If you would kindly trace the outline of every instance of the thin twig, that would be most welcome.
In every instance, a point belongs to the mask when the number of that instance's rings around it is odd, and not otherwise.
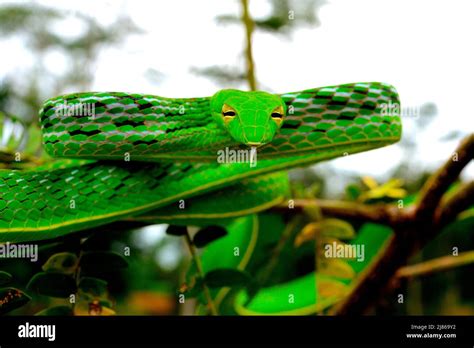
[[[474,263],[474,251],[467,252],[463,252],[456,256],[452,255],[446,256],[441,257],[413,265],[407,266],[401,268],[397,271],[395,276],[398,278],[410,278],[427,275],[438,272],[472,263]]]
[[[257,88],[253,55],[252,48],[252,36],[254,27],[254,23],[249,13],[248,0],[241,0],[242,8],[242,20],[245,26],[246,34],[246,48],[245,55],[246,53],[247,76],[247,80],[249,84],[250,91],[255,91]]]
[[[392,226],[400,222],[400,209],[393,205],[384,204],[370,205],[353,202],[336,201],[332,200],[316,199],[295,199],[293,206],[295,210],[301,211],[306,207],[317,206],[325,216],[336,216],[342,218],[359,220],[384,224]],[[272,210],[283,211],[289,211],[288,204],[284,202],[272,208]]]
[[[185,235],[185,240],[196,266],[197,271],[202,280],[203,278],[204,280],[204,274],[203,269],[200,258],[199,257],[196,252],[196,250],[193,243],[189,233],[188,230]],[[216,316],[218,313],[214,303],[211,296],[209,289],[205,283],[204,281],[203,284],[203,289],[205,297],[206,297],[209,309],[212,315]]]
[[[76,268],[74,272],[74,279],[77,286],[79,286],[80,275],[81,271],[81,266],[80,266],[82,258],[84,253],[82,249],[81,249],[79,253],[79,255],[77,259]],[[75,300],[71,303],[71,307],[73,314],[76,304],[76,298],[73,299]],[[77,295],[77,290],[75,294],[75,298]]]
[[[269,261],[261,274],[261,278],[258,283],[264,285],[268,280],[272,274],[278,262],[281,253],[285,245],[295,230],[295,226],[301,221],[297,215],[287,224],[276,246],[273,250]]]

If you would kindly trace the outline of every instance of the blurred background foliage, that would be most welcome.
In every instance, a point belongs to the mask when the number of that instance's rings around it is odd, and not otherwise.
[[[2,111],[18,115],[27,123],[36,122],[38,111],[44,100],[53,95],[61,93],[66,89],[84,90],[89,88],[94,78],[94,65],[101,49],[109,45],[116,45],[122,42],[127,36],[141,33],[140,29],[126,16],[117,18],[115,22],[109,25],[105,26],[92,17],[76,12],[72,15],[60,10],[39,5],[33,3],[26,5],[4,5],[0,7],[0,34],[3,39],[23,40],[28,48],[35,57],[35,65],[21,77],[14,73],[2,77],[0,92],[0,107]],[[45,69],[44,60],[45,55],[55,51],[65,55],[68,62],[68,69],[58,76],[53,76]],[[85,28],[79,36],[71,38],[62,36],[57,24],[64,20],[69,21],[74,20],[74,25]]]
[[[0,168],[13,168],[38,165],[49,159],[42,151],[37,122],[37,115],[43,101],[52,96],[72,91],[85,91],[91,87],[99,54],[104,47],[119,46],[130,36],[143,34],[143,30],[124,13],[111,23],[103,24],[93,17],[28,2],[0,5],[0,40],[20,40],[35,57],[34,67],[19,74],[14,70],[0,78]],[[25,290],[34,275],[44,271],[42,267],[48,258],[58,253],[93,251],[122,253],[125,248],[130,248],[130,256],[126,258],[127,267],[111,269],[94,276],[107,281],[107,299],[103,307],[124,315],[130,314],[161,315],[194,313],[195,301],[188,301],[185,306],[178,306],[177,295],[191,261],[182,239],[165,234],[166,226],[136,226],[114,224],[100,228],[100,233],[87,231],[52,242],[41,242],[39,263],[20,260],[0,259],[0,269],[13,275],[12,286]],[[360,178],[350,173],[336,172],[330,167],[314,170],[310,168],[295,170],[291,174],[293,197],[308,198],[318,197],[358,201],[366,203],[391,202],[415,195],[430,173],[411,155],[417,151],[417,137],[438,114],[436,103],[431,102],[420,105],[420,116],[411,122],[400,143],[404,158],[387,183],[378,183],[371,177]],[[474,264],[465,266],[400,284],[408,299],[406,305],[396,306],[388,300],[379,306],[377,313],[400,314],[474,314],[474,285],[472,281]],[[271,12],[266,17],[253,20],[254,29],[291,40],[291,33],[301,27],[317,27],[322,25],[317,13],[327,2],[323,0],[271,0]],[[273,276],[265,285],[270,285],[306,274],[314,270],[314,239],[301,233],[279,248]],[[414,260],[418,262],[450,254],[452,246],[458,246],[463,250],[474,250],[473,218],[467,221],[454,223],[438,238],[429,244]],[[249,79],[244,64],[236,66],[218,66],[210,62],[209,66],[193,66],[191,72],[212,80],[221,87],[241,87]],[[9,314],[34,314],[46,308],[67,304],[67,300],[40,295]],[[44,57],[50,52],[59,52],[66,57],[68,68],[53,75],[45,68]],[[215,16],[215,20],[222,26],[244,26],[238,13]],[[80,34],[72,38],[63,36],[57,24],[62,21],[81,27]],[[149,67],[147,72],[158,85],[164,75],[154,67]],[[338,186],[336,190],[328,188],[332,176],[338,176]],[[24,153],[21,166],[14,158],[16,150]],[[459,136],[459,134],[446,134],[444,140]],[[262,260],[260,272],[267,267]],[[268,242],[275,247],[278,240]],[[292,18],[292,11],[301,15]],[[361,226],[353,223],[355,229]],[[304,224],[298,227],[303,231]]]

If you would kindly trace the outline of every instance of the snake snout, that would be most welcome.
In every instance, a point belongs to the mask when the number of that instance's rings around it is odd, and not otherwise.
[[[263,145],[266,141],[265,137],[266,133],[266,128],[263,126],[256,126],[252,125],[254,126],[249,126],[243,127],[243,133],[245,141],[245,144],[251,146],[259,146]]]

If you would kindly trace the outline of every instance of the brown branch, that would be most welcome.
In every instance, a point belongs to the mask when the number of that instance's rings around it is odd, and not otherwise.
[[[401,238],[401,233],[393,235],[379,253],[376,258],[362,274],[357,278],[356,282],[348,296],[341,302],[331,309],[330,314],[339,315],[358,315],[366,313],[378,300],[382,292],[390,281],[393,275],[401,265],[406,264],[412,251],[406,239],[406,233],[405,238]]]
[[[245,26],[246,34],[246,50],[245,52],[246,56],[247,74],[247,78],[249,85],[250,91],[255,91],[257,88],[253,55],[252,46],[252,36],[254,27],[254,23],[250,15],[248,4],[248,0],[241,0],[242,8],[242,20]]]
[[[465,184],[461,184],[457,189],[456,193],[450,197],[437,208],[435,215],[435,224],[441,227],[454,220],[458,214],[465,210],[474,204],[474,181],[471,181]]]
[[[359,278],[348,296],[340,303],[331,310],[331,314],[342,315],[356,315],[365,313],[376,303],[381,293],[390,283],[399,268],[407,264],[409,259],[429,241],[438,235],[444,225],[472,201],[472,189],[470,184],[466,190],[461,190],[445,203],[443,208],[438,207],[444,194],[450,185],[458,178],[459,174],[472,158],[474,151],[474,134],[471,134],[462,141],[455,152],[457,161],[449,160],[427,181],[422,190],[421,198],[413,211],[404,211],[400,214],[403,218],[403,223],[395,226],[393,235],[388,242],[387,246],[380,251],[375,260]],[[433,218],[439,216],[438,220]]]
[[[353,202],[348,202],[331,200],[315,199],[295,199],[294,201],[293,208],[288,208],[288,204],[284,202],[272,208],[272,210],[280,211],[287,211],[293,209],[300,211],[309,206],[317,206],[325,216],[333,216],[348,219],[352,219],[378,223],[392,226],[401,223],[401,210],[393,205],[384,204],[370,205]]]
[[[474,263],[474,251],[470,251],[468,252],[463,252],[456,256],[450,255],[441,257],[413,265],[406,266],[399,269],[398,270],[395,275],[398,278],[410,278],[427,275],[438,272],[472,263]]]
[[[458,147],[454,152],[451,158],[433,175],[430,178],[425,184],[422,189],[415,213],[415,218],[420,221],[430,221],[434,216],[436,208],[440,202],[442,197],[448,188],[457,178],[464,167],[473,159],[474,151],[474,133],[463,139]]]

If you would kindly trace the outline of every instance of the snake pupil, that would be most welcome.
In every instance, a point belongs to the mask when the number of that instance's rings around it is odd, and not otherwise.
[[[235,112],[231,111],[227,111],[229,112],[224,112],[223,115],[227,117],[234,117],[236,115]]]
[[[278,113],[273,113],[270,115],[274,118],[282,118],[282,114]]]

